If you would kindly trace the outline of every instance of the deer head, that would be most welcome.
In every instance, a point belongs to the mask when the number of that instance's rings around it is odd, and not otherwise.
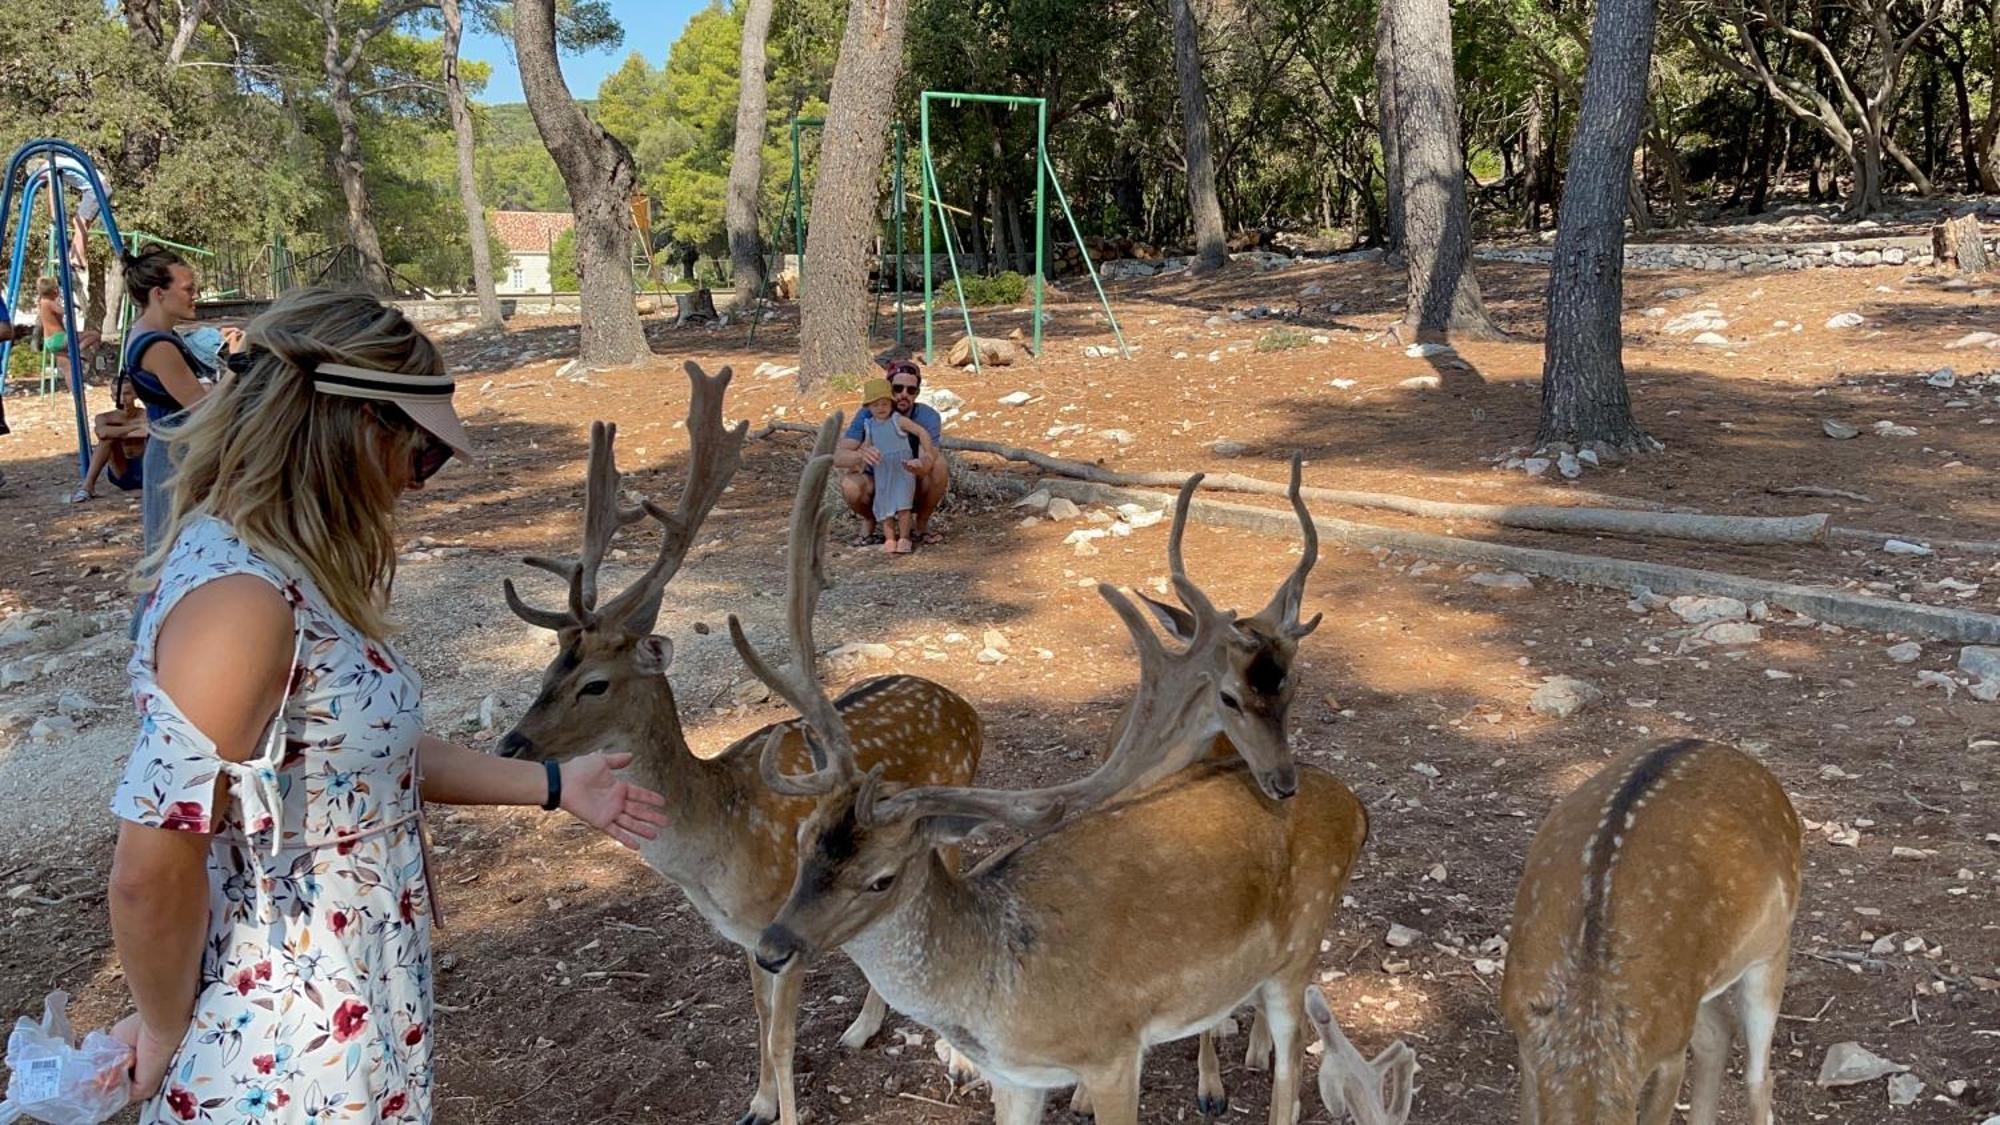
[[[1160,697],[1185,699],[1199,717],[1184,736],[1202,745],[1225,735],[1250,767],[1262,791],[1274,799],[1287,799],[1297,790],[1296,770],[1287,740],[1288,712],[1298,682],[1292,672],[1299,641],[1318,627],[1320,615],[1301,623],[1299,616],[1305,582],[1317,558],[1318,534],[1301,496],[1302,462],[1294,457],[1288,495],[1302,528],[1303,548],[1300,561],[1263,610],[1248,619],[1219,609],[1187,576],[1181,545],[1189,508],[1203,474],[1188,478],[1177,497],[1168,550],[1172,586],[1181,604],[1177,606],[1138,594],[1168,635],[1184,647],[1160,654]],[[1152,781],[1163,774],[1152,764],[1134,758],[1141,770],[1127,782]],[[1193,759],[1173,755],[1172,767]],[[1143,652],[1149,646],[1133,633]],[[1172,747],[1154,746],[1165,755]]]
[[[1305,1009],[1324,1046],[1317,1082],[1323,1103],[1336,1123],[1350,1116],[1356,1125],[1403,1125],[1410,1112],[1417,1055],[1403,1040],[1397,1039],[1371,1061],[1361,1056],[1337,1025],[1325,996],[1317,986],[1308,986],[1305,993]]]
[[[673,655],[672,640],[652,633],[666,586],[678,571],[701,525],[739,466],[749,423],[724,428],[721,406],[733,372],[727,366],[711,377],[692,361],[686,365],[692,388],[687,427],[690,441],[686,482],[676,509],[670,512],[647,499],[631,509],[620,506],[620,476],[614,460],[615,425],[593,422],[581,551],[575,560],[529,558],[523,561],[568,582],[568,606],[562,611],[537,608],[524,601],[510,578],[504,585],[508,605],[522,620],[557,632],[560,652],[545,671],[537,699],[499,744],[502,756],[553,761],[597,749],[606,737],[629,727],[633,715],[652,712],[679,729],[672,692],[665,676]],[[655,560],[633,584],[600,605],[597,572],[618,530],[648,517],[662,525],[663,533]]]
[[[958,786],[892,787],[883,783],[879,769],[862,774],[855,767],[855,752],[839,714],[816,677],[810,622],[825,580],[820,551],[827,520],[823,494],[833,459],[825,454],[842,421],[838,414],[821,429],[822,446],[804,470],[792,517],[786,589],[791,661],[784,671],[776,670],[752,647],[734,615],[729,622],[732,641],[753,673],[801,713],[816,764],[812,774],[789,776],[778,767],[779,736],[775,731],[763,748],[761,767],[766,784],[781,793],[822,799],[800,831],[800,862],[790,899],[762,936],[756,955],[760,965],[774,973],[798,955],[844,944],[892,908],[915,881],[908,877],[942,846],[958,842],[983,824],[1002,823],[1030,833],[1049,829],[1064,814],[1117,791],[1101,780],[1129,773],[1135,748],[1184,732],[1195,709],[1189,698],[1163,699],[1156,689],[1165,652],[1138,608],[1107,584],[1099,588],[1140,643],[1141,680],[1128,721],[1109,757],[1093,775],[1075,783],[1029,792]]]

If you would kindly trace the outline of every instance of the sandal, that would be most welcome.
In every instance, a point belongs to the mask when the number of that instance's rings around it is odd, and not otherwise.
[[[897,541],[891,549],[892,553],[899,554],[911,554],[914,549],[912,539],[903,539]]]
[[[882,547],[883,553],[888,554],[893,554],[900,553],[900,541],[893,539],[884,539]]]
[[[73,505],[85,503],[95,498],[93,494],[79,487],[68,497],[66,502]]]
[[[855,536],[850,542],[850,546],[857,548],[865,548],[875,544],[884,542],[884,538],[879,531],[863,531]]]

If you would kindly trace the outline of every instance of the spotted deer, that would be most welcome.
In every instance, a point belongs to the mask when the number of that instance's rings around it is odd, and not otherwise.
[[[613,458],[615,426],[593,425],[581,555],[574,561],[535,559],[529,562],[566,580],[570,599],[564,612],[530,607],[507,581],[505,597],[515,612],[532,624],[557,631],[560,650],[545,672],[537,698],[500,744],[500,753],[533,760],[558,760],[608,747],[634,753],[632,778],[666,795],[668,824],[640,853],[652,868],[674,883],[718,933],[744,949],[759,1023],[760,1069],[757,1090],[739,1125],[793,1124],[798,1120],[791,1067],[802,964],[768,974],[746,955],[783,903],[793,881],[798,826],[814,807],[814,798],[783,792],[764,783],[759,770],[766,743],[774,743],[776,759],[797,768],[809,759],[798,725],[790,722],[769,726],[706,758],[691,752],[667,674],[673,652],[672,640],[652,633],[667,583],[675,576],[704,519],[739,466],[747,424],[723,428],[722,402],[732,372],[727,367],[711,378],[692,365],[687,478],[677,510],[669,512],[650,501],[629,509],[620,507],[620,476]],[[974,776],[981,750],[981,720],[964,698],[930,680],[901,675],[872,679],[849,690],[833,706],[852,730],[864,762],[904,784],[964,784]],[[596,574],[616,531],[648,516],[663,526],[658,554],[637,582],[600,605]],[[879,1027],[885,1008],[873,990],[841,1042],[858,1049]],[[790,623],[812,653],[809,619]]]
[[[1368,829],[1365,811],[1349,789],[1321,770],[1301,769],[1291,799],[1276,802],[1254,786],[1242,761],[1202,761],[1140,792],[1090,806],[1088,786],[1022,791],[897,783],[859,759],[857,738],[803,661],[780,673],[757,655],[732,617],[731,636],[754,674],[799,710],[824,756],[807,775],[787,773],[777,741],[767,741],[765,777],[782,792],[824,795],[800,831],[800,864],[789,898],[757,942],[756,959],[772,973],[829,948],[843,948],[892,1006],[930,1027],[970,1058],[992,1085],[999,1125],[1039,1123],[1047,1091],[1083,1083],[1101,1125],[1136,1125],[1141,1060],[1148,1047],[1210,1028],[1241,1002],[1258,1004],[1277,1044],[1270,1122],[1291,1125],[1296,1120],[1303,990]],[[1119,773],[1141,746],[1187,736],[1196,709],[1154,693],[1166,653],[1138,607],[1108,584],[1098,590],[1126,624],[1140,655],[1140,685],[1113,752],[1100,769]],[[822,579],[818,561],[826,516],[823,495],[832,459],[815,456],[803,475],[792,517],[788,620],[809,621]],[[937,852],[989,822],[1022,828],[1030,837],[961,877]]]
[[[1733,748],[1695,739],[1625,753],[1557,804],[1534,838],[1518,893],[1501,997],[1502,1011],[1518,1037],[1522,1072],[1522,1119],[1526,1125],[1665,1124],[1672,1118],[1691,1044],[1694,1058],[1690,1125],[1713,1125],[1734,1031],[1746,1042],[1745,1076],[1754,1125],[1771,1122],[1772,1082],[1768,1059],[1786,977],[1790,929],[1799,903],[1802,855],[1799,819],[1778,782],[1763,766]]]
[[[1350,1117],[1356,1125],[1404,1125],[1411,1111],[1416,1054],[1401,1038],[1394,1041],[1372,1060],[1363,1057],[1342,1032],[1323,993],[1315,986],[1309,986],[1305,995],[1305,1012],[1320,1037],[1323,1049],[1317,1083],[1323,1104],[1335,1123]]]

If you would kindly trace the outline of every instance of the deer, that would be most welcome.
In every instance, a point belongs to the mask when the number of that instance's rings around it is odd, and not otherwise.
[[[1281,801],[1296,789],[1296,768],[1289,746],[1289,709],[1298,684],[1292,669],[1300,642],[1317,628],[1323,615],[1301,620],[1305,583],[1318,558],[1318,531],[1302,498],[1302,459],[1293,457],[1287,494],[1302,531],[1301,558],[1261,612],[1247,618],[1219,609],[1187,575],[1182,543],[1193,498],[1205,474],[1188,476],[1177,495],[1168,540],[1169,581],[1181,604],[1176,606],[1133,591],[1180,649],[1161,653],[1153,691],[1166,707],[1191,707],[1196,719],[1178,739],[1136,743],[1118,767],[1098,771],[1064,795],[1090,804],[1117,793],[1139,791],[1205,757],[1241,756],[1264,794]],[[1221,1117],[1229,1105],[1212,1031],[1200,1036],[1197,1108],[1207,1117]],[[1244,1062],[1249,1069],[1266,1068],[1273,1046],[1262,1018],[1253,1019]],[[1132,716],[1130,703],[1117,719],[1105,752],[1117,745]],[[1090,1113],[1088,1091],[1079,1085],[1070,1102],[1072,1113]]]
[[[843,949],[890,1005],[947,1038],[991,1082],[998,1125],[1038,1123],[1049,1090],[1083,1084],[1100,1125],[1136,1125],[1142,1057],[1149,1046],[1209,1029],[1242,1002],[1259,1005],[1277,1050],[1269,1121],[1276,1125],[1297,1121],[1302,993],[1368,830],[1366,812],[1351,791],[1324,770],[1300,768],[1291,798],[1275,801],[1251,782],[1245,764],[1233,758],[1199,762],[1150,787],[1091,805],[1092,779],[1043,790],[1015,791],[892,781],[880,767],[862,767],[854,735],[812,671],[808,633],[791,633],[791,663],[781,672],[764,660],[731,617],[731,639],[751,672],[799,712],[819,752],[809,773],[789,773],[778,738],[765,739],[763,777],[780,792],[818,798],[800,831],[799,862],[790,895],[756,943],[757,963],[774,974],[830,948]],[[1199,709],[1155,694],[1166,652],[1140,609],[1109,583],[1097,590],[1123,621],[1139,653],[1140,684],[1112,753],[1099,770],[1121,777],[1136,749],[1187,737]],[[802,475],[791,518],[786,620],[810,621],[825,578],[819,561],[828,515],[823,496],[832,458],[815,455]],[[1020,830],[1028,837],[961,875],[938,852],[990,823]]]
[[[581,553],[575,560],[528,559],[528,564],[561,577],[568,584],[568,607],[560,611],[529,606],[510,579],[503,584],[508,605],[525,622],[556,631],[560,649],[543,674],[538,695],[497,747],[505,757],[555,761],[609,747],[634,753],[628,775],[667,796],[668,825],[640,850],[643,861],[682,891],[711,928],[746,952],[759,1028],[759,1074],[756,1092],[737,1125],[794,1125],[798,1118],[792,1062],[802,964],[771,974],[748,954],[789,893],[797,860],[796,834],[815,801],[786,794],[763,783],[761,747],[774,740],[779,758],[796,768],[809,759],[805,740],[795,722],[764,727],[706,759],[689,749],[668,675],[673,641],[652,633],[667,585],[679,570],[701,525],[739,466],[748,422],[724,429],[722,406],[732,369],[710,376],[690,362],[688,475],[676,510],[670,512],[649,500],[623,508],[614,456],[615,425],[594,423],[586,482]],[[982,751],[981,720],[968,701],[941,684],[915,676],[891,675],[860,682],[833,704],[872,767],[903,784],[958,784],[970,781]],[[599,604],[596,575],[617,531],[650,516],[663,530],[657,554],[643,574],[626,589]],[[856,1050],[878,1031],[886,1009],[873,989],[840,1042]],[[794,619],[789,627],[811,653],[811,621]],[[831,451],[832,435],[822,435],[823,453]]]
[[[1304,1008],[1324,1047],[1316,1082],[1323,1104],[1335,1123],[1351,1116],[1356,1125],[1404,1125],[1409,1115],[1414,1091],[1413,1083],[1417,1060],[1415,1053],[1401,1038],[1394,1041],[1372,1060],[1361,1055],[1338,1026],[1326,997],[1317,986],[1308,986],[1304,998]]]
[[[1800,900],[1802,857],[1800,820],[1778,781],[1757,761],[1729,746],[1691,739],[1626,752],[1556,804],[1532,841],[1518,892],[1501,996],[1502,1012],[1519,1040],[1524,1125],[1669,1123],[1693,1047],[1690,1125],[1713,1125],[1734,1032],[1740,1032],[1746,1044],[1745,1076],[1753,1125],[1770,1125],[1772,1096],[1769,1055],[1785,985],[1791,928]]]

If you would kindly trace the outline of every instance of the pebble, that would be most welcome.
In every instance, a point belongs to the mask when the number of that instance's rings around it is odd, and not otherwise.
[[[1978,347],[1992,347],[2000,344],[2000,333],[1988,331],[1977,331],[1965,335],[1945,346],[1947,350],[1957,350]]]
[[[1389,928],[1385,937],[1385,943],[1394,948],[1408,948],[1423,938],[1421,932],[1398,923],[1392,923]]]
[[[1948,366],[1936,370],[1929,375],[1925,381],[1929,386],[1940,388],[1951,388],[1955,386],[1957,381],[1954,369]]]
[[[71,737],[77,734],[78,730],[76,723],[68,717],[63,715],[41,717],[32,724],[29,734],[31,740],[37,742],[48,742]]]
[[[1922,646],[1918,642],[1911,641],[1889,646],[1884,653],[1894,662],[1900,664],[1908,664],[1920,659],[1922,652]]]
[[[1718,310],[1710,308],[1687,313],[1673,319],[1663,326],[1663,331],[1669,334],[1679,335],[1714,332],[1727,328],[1729,323]]]
[[[1418,390],[1425,390],[1440,389],[1442,385],[1441,377],[1435,374],[1425,374],[1404,379],[1397,384],[1399,388]]]
[[[1227,439],[1221,439],[1212,443],[1210,449],[1216,456],[1228,458],[1241,456],[1247,452],[1249,447],[1247,443],[1239,440]]]
[[[1559,455],[1557,462],[1558,471],[1565,479],[1576,479],[1582,475],[1582,467],[1576,455],[1566,452]]]
[[[1047,489],[1037,489],[1016,501],[1012,506],[1019,508],[1025,508],[1035,512],[1046,512],[1053,498]]]
[[[1827,1088],[1868,1083],[1889,1075],[1907,1072],[1908,1068],[1878,1056],[1852,1041],[1836,1043],[1828,1048],[1816,1081],[1817,1086]]]
[[[1822,423],[1821,429],[1828,437],[1841,440],[1850,439],[1857,436],[1860,432],[1859,428],[1846,423],[1831,419],[1824,419]]]
[[[1710,331],[1699,334],[1693,340],[1693,344],[1709,347],[1729,347],[1731,343],[1728,338],[1718,333]]]
[[[1025,391],[1015,391],[1004,396],[999,399],[1000,404],[1008,406],[1021,406],[1031,401],[1033,396]]]
[[[1825,328],[1833,330],[1843,330],[1858,327],[1864,323],[1864,317],[1857,313],[1851,312],[1844,312],[1829,318],[1825,323]]]
[[[1524,591],[1534,589],[1533,581],[1527,576],[1516,572],[1480,572],[1472,575],[1465,580],[1467,583],[1498,591]]]
[[[1602,691],[1587,681],[1564,675],[1551,676],[1530,696],[1529,707],[1534,714],[1561,719],[1569,718],[1602,697]]]
[[[1892,1077],[1888,1084],[1888,1100],[1892,1106],[1908,1106],[1914,1104],[1925,1090],[1925,1084],[1913,1074],[1903,1073]]]
[[[1696,625],[1719,621],[1735,621],[1745,619],[1748,615],[1748,608],[1740,599],[1724,596],[1699,596],[1685,595],[1671,599],[1666,607],[1686,623]]]
[[[1928,556],[1934,553],[1933,549],[1927,546],[1893,538],[1885,541],[1882,548],[1886,553],[1903,556]]]
[[[1528,476],[1544,476],[1554,464],[1554,460],[1546,458],[1531,457],[1523,460],[1522,467]]]
[[[986,665],[995,665],[1003,663],[1008,659],[1007,654],[994,647],[989,646],[981,650],[976,659],[979,664]]]
[[[1745,621],[1719,621],[1705,627],[1695,637],[1689,638],[1702,644],[1724,647],[1736,647],[1759,643],[1762,638],[1761,626]]]
[[[1448,345],[1440,343],[1415,343],[1405,348],[1405,356],[1412,358],[1430,358],[1445,355],[1454,354],[1454,349]]]
[[[1081,510],[1074,502],[1062,497],[1054,497],[1049,500],[1043,509],[1050,520],[1063,521],[1075,520],[1081,516]]]
[[[2000,681],[2000,647],[1990,646],[1969,645],[1961,648],[1957,661],[1957,667],[1975,680],[1984,681]]]
[[[1913,427],[1899,424],[1885,419],[1877,422],[1873,428],[1877,436],[1905,438],[1918,436],[1918,431]]]

